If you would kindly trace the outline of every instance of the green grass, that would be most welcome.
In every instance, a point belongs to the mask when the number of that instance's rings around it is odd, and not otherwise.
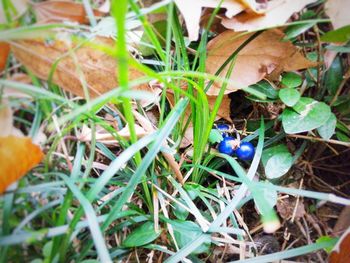
[[[71,50],[58,59],[52,67],[48,81],[39,80],[31,72],[32,84],[25,84],[7,79],[5,74],[0,81],[0,88],[13,88],[32,97],[21,102],[13,98],[9,101],[16,110],[16,123],[29,136],[34,138],[43,130],[47,137],[44,147],[46,155],[45,160],[17,183],[9,188],[0,199],[1,213],[0,262],[34,261],[39,262],[82,262],[95,259],[100,262],[109,262],[129,259],[143,263],[151,250],[165,262],[198,262],[213,254],[213,250],[223,244],[228,245],[232,240],[249,243],[249,235],[235,213],[242,212],[246,204],[253,204],[259,208],[260,214],[256,213],[263,227],[268,228],[279,220],[274,205],[264,193],[287,194],[307,199],[315,204],[319,201],[331,202],[337,205],[350,205],[350,200],[333,194],[304,189],[297,189],[284,186],[282,181],[266,181],[261,170],[261,157],[266,148],[289,139],[284,132],[274,133],[274,122],[259,116],[260,121],[244,140],[251,141],[257,144],[253,161],[248,164],[226,155],[218,153],[208,142],[226,88],[232,81],[228,78],[235,69],[235,60],[240,51],[263,32],[258,30],[235,51],[215,74],[205,73],[206,55],[206,45],[211,36],[208,29],[204,30],[200,41],[194,45],[188,46],[175,4],[170,1],[163,1],[151,7],[143,8],[134,0],[112,1],[111,14],[114,18],[117,35],[114,49],[97,45],[87,37],[75,36],[75,40],[112,55],[118,63],[117,75],[119,86],[96,98],[91,98],[82,72],[77,61],[76,67],[84,88],[85,100],[78,100],[52,83],[52,77],[62,58],[66,56],[76,58],[76,49]],[[139,103],[141,99],[154,97],[152,93],[133,89],[139,85],[155,79],[164,86],[159,103],[159,120],[152,132],[141,138],[137,137],[135,125],[139,125],[132,111],[137,110],[146,120],[151,121]],[[12,27],[12,17],[7,0],[2,0],[8,23],[0,35],[0,41],[11,41],[36,37],[50,38],[54,35],[52,29],[63,28],[84,31],[86,27],[62,24],[42,25],[27,25],[23,23],[18,27]],[[148,67],[130,56],[128,49],[126,24],[135,21],[141,24],[149,41],[143,45],[153,48],[154,52],[150,59],[158,66]],[[267,262],[302,256],[334,245],[336,238],[327,241],[308,243],[271,254],[234,262]],[[98,140],[94,132],[90,141],[82,142],[77,139],[84,124],[94,131],[101,127],[113,137],[116,142],[112,147]],[[165,36],[161,39],[153,24],[148,21],[148,15],[161,9],[166,10],[168,16]],[[186,156],[179,146],[190,121],[194,127],[192,155]],[[215,103],[211,110],[205,93],[216,80],[223,83]],[[103,117],[107,112],[117,120],[119,128],[128,125],[130,132],[130,139],[120,137],[116,129]],[[292,161],[296,166],[299,159],[310,145],[308,141],[300,139]],[[251,87],[245,87],[244,92],[263,101],[267,99],[267,94]],[[99,23],[93,15],[91,2],[83,0],[92,27]],[[145,74],[141,79],[130,79],[129,70],[132,66]],[[293,26],[312,22],[316,25],[330,21],[318,17],[307,22],[299,21],[288,24]],[[135,238],[135,247],[123,246],[123,241],[133,234]],[[151,221],[153,229],[147,229],[148,237],[136,230],[141,226],[148,226]],[[167,98],[167,91],[172,91],[175,106],[170,109]],[[305,93],[311,97],[318,91],[310,87]],[[224,78],[218,76],[225,67],[229,70]],[[179,171],[186,181],[181,183],[176,175]],[[141,245],[142,240],[155,236],[153,240]],[[220,9],[216,7],[211,18],[211,22]],[[246,251],[249,256],[254,256],[254,250]],[[97,165],[104,165],[105,169],[99,169]],[[225,185],[223,180],[235,185]],[[228,190],[233,196],[225,195]],[[20,70],[26,72],[24,65]],[[204,252],[197,254],[198,249]]]

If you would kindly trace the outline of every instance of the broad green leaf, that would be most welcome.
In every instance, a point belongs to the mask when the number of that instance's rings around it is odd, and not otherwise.
[[[279,91],[279,96],[283,103],[290,107],[294,106],[299,100],[301,96],[299,92],[296,89],[292,88],[284,88]]]
[[[284,153],[289,152],[288,148],[283,144],[281,144],[279,145],[265,149],[264,150],[262,153],[262,155],[261,160],[263,165],[266,166],[268,159],[269,159],[273,156],[280,153]]]
[[[288,152],[289,153],[280,153],[273,156],[267,161],[267,163],[265,167],[265,173],[267,178],[270,179],[276,179],[282,176],[287,173],[293,164],[293,159],[292,155]]]
[[[321,41],[328,42],[348,42],[346,41],[350,40],[350,25],[331,31],[328,32],[322,36],[321,37]]]
[[[282,176],[287,173],[293,164],[293,158],[288,149],[285,145],[281,144],[270,148],[263,151],[262,160],[263,165],[265,169],[265,174],[268,179],[276,179]]]
[[[198,225],[191,221],[187,221],[173,220],[175,224],[171,223],[173,227],[176,240],[180,248],[181,248],[189,244],[203,233],[201,229]],[[197,254],[209,252],[210,244],[211,244],[210,240],[210,236],[208,233],[208,240],[209,241],[205,242],[192,252],[193,254]]]
[[[329,242],[335,239],[329,236],[322,236],[320,237],[316,240],[316,242],[317,244],[325,242]],[[334,247],[334,245],[330,245],[332,246],[326,247],[324,249],[328,254],[331,253]]]
[[[302,84],[302,80],[301,76],[297,74],[292,72],[288,72],[288,73],[283,74],[281,82],[283,85],[289,88],[294,88],[300,86]]]
[[[257,188],[253,187],[253,189],[251,189],[254,200],[255,203],[261,215],[263,224],[264,226],[264,230],[268,233],[274,232],[279,226],[280,225],[278,217],[273,207],[274,207],[277,201],[277,191],[273,190],[265,190],[268,188]]]
[[[156,232],[154,228],[154,223],[152,222],[146,222],[132,231],[126,238],[122,243],[123,248],[124,247],[137,247],[142,246],[151,242],[155,240],[161,233],[161,231]]]
[[[278,91],[267,81],[263,80],[253,85],[249,86],[249,88],[251,88],[260,92],[266,95],[267,98],[272,99],[277,99],[278,95]]]
[[[343,68],[341,60],[339,56],[337,56],[334,60],[330,67],[326,72],[324,76],[324,84],[330,94],[335,95],[343,79]]]
[[[312,22],[306,22],[302,24],[292,25],[288,26],[284,33],[285,33],[286,36],[282,39],[285,40],[289,40],[293,38],[298,36],[306,31],[310,28],[314,26],[317,23],[314,21]]]
[[[328,140],[332,137],[335,132],[336,124],[337,124],[337,120],[336,116],[332,113],[325,124],[324,124],[318,128],[317,129],[317,130],[319,134],[323,139]]]
[[[53,244],[53,243],[54,242],[50,241],[46,243],[45,244],[43,248],[43,254],[45,258],[49,258],[50,256]]]
[[[212,143],[218,143],[222,141],[223,139],[223,138],[220,132],[216,129],[212,129],[210,132],[209,138],[209,142]]]
[[[278,196],[277,191],[269,189],[268,187],[263,187],[255,190],[257,191],[255,192],[259,192],[259,194],[254,195],[254,200],[259,212],[259,213],[264,214],[265,211],[265,214],[268,210],[268,212],[276,205]],[[261,203],[261,199],[263,199],[265,200],[264,205],[265,203],[265,207],[261,207],[262,201]],[[265,184],[272,184],[269,182],[262,182]]]
[[[176,217],[181,220],[186,220],[189,214],[189,212],[177,203],[175,201],[173,204],[173,212]],[[184,203],[181,198],[180,200],[178,200],[179,202]]]
[[[282,124],[284,129],[287,134],[292,134],[304,132],[312,130],[317,128],[323,125],[327,121],[331,114],[330,107],[326,104],[322,102],[319,102],[309,98],[301,98],[297,104],[292,108],[287,108],[283,111],[282,116]]]

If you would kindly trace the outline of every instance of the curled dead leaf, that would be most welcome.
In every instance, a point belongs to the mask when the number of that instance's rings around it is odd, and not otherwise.
[[[296,198],[292,197],[284,199],[282,199],[277,202],[276,207],[279,214],[284,220],[290,220],[291,218],[298,219],[302,218],[305,214],[306,213],[305,208],[305,207],[302,201],[298,202]]]
[[[230,77],[231,83],[229,83],[225,92],[227,94],[256,83],[276,70],[283,71],[293,71],[315,66],[315,63],[308,60],[302,56],[295,46],[290,42],[286,41],[282,41],[284,35],[282,31],[275,29],[263,32],[243,48],[237,56],[233,70]],[[206,64],[206,71],[211,74],[215,74],[233,52],[239,48],[252,34],[242,34],[231,31],[226,31],[220,34],[209,42],[207,47],[208,53]],[[217,82],[207,91],[207,95],[215,96],[219,94],[221,84]],[[221,78],[225,77],[227,73],[228,65],[220,74]]]
[[[26,174],[30,170],[36,166],[42,159],[44,155],[41,150],[38,146],[32,143],[31,139],[27,137],[22,137],[9,136],[5,137],[0,137],[0,193],[4,192],[8,186]]]
[[[88,24],[89,22],[83,3],[77,3],[72,1],[62,0],[54,0],[52,1],[46,1],[38,3],[33,3],[33,9],[35,13],[38,22],[49,23],[61,22],[66,21],[76,22],[82,24]],[[106,14],[98,10],[93,10],[95,16],[100,17]]]
[[[67,91],[79,96],[84,97],[84,91],[81,82],[81,77],[79,74],[78,68],[82,73],[91,97],[95,97],[118,87],[118,82],[116,77],[117,67],[117,63],[115,58],[93,47],[87,43],[84,44],[57,39],[49,44],[43,39],[34,39],[30,40],[24,40],[11,42],[11,48],[16,58],[37,76],[44,80],[48,80],[50,72],[54,63],[59,59],[52,81]],[[113,48],[114,44],[113,39],[101,37],[97,37],[92,41],[96,45],[104,45]],[[129,79],[136,79],[144,76],[144,74],[133,68],[129,68]],[[148,84],[142,84],[134,88],[148,91],[150,89]],[[76,57],[76,63],[72,56],[73,49]]]
[[[0,42],[0,71],[4,70],[6,66],[7,59],[10,51],[10,48],[9,44],[4,42]]]
[[[268,7],[268,3],[270,2],[265,1],[259,2],[255,0],[237,0],[254,12],[258,14],[261,14],[266,12]]]
[[[99,126],[98,125],[95,133],[95,137],[96,141],[106,144],[110,144],[114,145],[118,144],[118,142],[112,134],[103,128]],[[88,126],[84,125],[79,135],[78,136],[78,140],[80,141],[87,142],[92,140],[92,131]],[[128,126],[127,124],[124,128],[117,132],[118,135],[126,139],[130,139],[130,131]],[[137,137],[142,137],[148,134],[147,133],[141,126],[140,126],[136,124],[135,126],[135,130]]]
[[[300,11],[307,5],[311,3],[316,2],[316,0],[275,0],[269,2],[267,8],[264,13],[260,15],[250,11],[243,12],[232,18],[224,18],[222,22],[225,27],[237,31],[253,31],[264,28],[269,28],[273,27],[280,26],[287,22],[290,17],[296,12]]]
[[[183,0],[174,0],[185,21],[186,26],[188,33],[190,41],[196,41],[198,38],[200,28],[199,24],[201,17],[202,12],[202,8],[206,7],[215,8],[220,4],[221,0],[197,0],[193,1]],[[227,9],[225,15],[230,18],[244,10],[245,6],[237,1],[229,0],[222,0],[221,8]]]

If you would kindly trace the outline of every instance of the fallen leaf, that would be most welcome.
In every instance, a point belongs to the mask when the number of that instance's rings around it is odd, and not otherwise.
[[[26,137],[6,136],[8,137],[0,137],[0,193],[3,193],[8,186],[26,174],[30,170],[38,164],[43,158],[43,154],[39,146],[33,144],[30,138]]]
[[[115,145],[119,143],[118,142],[114,136],[109,132],[104,129],[103,127],[97,126],[95,134],[95,137],[96,141],[106,144],[111,144]],[[92,140],[92,131],[88,126],[84,125],[81,131],[77,137],[79,141],[87,142]],[[116,133],[120,136],[126,139],[130,139],[130,131],[128,126],[127,124],[124,128],[117,132]],[[144,128],[136,124],[135,125],[135,129],[136,135],[138,138],[147,135],[147,133]]]
[[[12,135],[20,137],[23,137],[23,133],[18,129],[13,126],[13,112],[11,108],[6,100],[3,100],[1,104],[0,105],[0,128],[1,126],[0,133],[0,137],[4,137]]]
[[[255,0],[237,0],[240,2],[244,5],[248,7],[249,9],[258,14],[261,14],[266,12],[268,7],[269,2],[266,1],[258,2]]]
[[[228,95],[225,95],[222,100],[222,101],[218,110],[216,119],[218,119],[222,118],[230,122],[231,122],[230,111],[230,106],[231,100]],[[216,96],[207,96],[210,109],[211,111],[214,107],[214,105],[217,98]]]
[[[33,9],[35,13],[38,22],[47,23],[51,23],[68,21],[75,22],[82,24],[88,24],[89,20],[87,15],[83,4],[65,0],[54,0],[52,1],[46,1],[38,3],[33,3]],[[106,14],[98,10],[93,10],[95,16],[100,17]]]
[[[7,136],[11,134],[12,133],[13,123],[13,113],[11,109],[8,105],[7,103],[1,103],[0,110],[0,128],[1,126],[0,132],[0,136]]]
[[[75,50],[75,55],[77,60],[77,64],[82,72],[91,97],[95,97],[118,87],[117,77],[116,79],[117,66],[116,59],[103,52],[92,47],[88,43],[78,46],[80,43],[73,42],[70,47],[69,41],[59,39],[55,39],[52,44],[47,44],[44,39],[34,39],[32,40],[24,40],[11,42],[11,48],[16,58],[37,76],[44,80],[48,80],[50,71],[57,59],[61,58],[53,76],[53,82],[67,91],[79,96],[84,97],[84,91],[81,82],[80,76],[77,71],[77,67],[69,51]],[[97,45],[104,45],[112,48],[114,44],[114,40],[102,37],[96,37],[92,42]],[[133,68],[129,68],[129,79],[137,79],[145,76],[140,72]],[[133,89],[150,90],[148,84],[141,84]]]
[[[350,228],[350,219],[349,221],[350,215],[350,206],[345,206],[342,210],[338,217],[337,221],[333,229],[333,231],[334,235],[338,235],[341,233],[345,232],[346,229]]]
[[[282,40],[284,36],[283,32],[277,29],[266,31],[259,35],[240,51],[236,59],[233,71],[230,77],[231,83],[229,83],[225,92],[227,94],[256,83],[276,70],[287,71],[293,71],[315,66],[315,63],[307,60],[301,55],[296,47],[290,42]],[[250,37],[252,33],[243,35],[239,33],[228,30],[214,38],[209,42],[207,47],[208,53],[206,64],[206,72],[214,75],[216,72],[234,51],[238,48]],[[215,82],[206,94],[211,95],[218,95],[221,85],[219,82]],[[228,66],[219,74],[222,78],[226,77]]]
[[[295,219],[299,219],[303,217],[306,213],[304,203],[300,200],[298,203],[296,198],[290,197],[291,198],[283,199],[279,200],[276,205],[277,210],[279,214],[283,219],[288,220],[289,220],[294,216]]]
[[[183,0],[175,0],[175,2],[184,19],[188,33],[190,41],[196,41],[198,38],[200,28],[199,24],[201,17],[203,7],[216,8],[221,1],[219,0],[197,0],[193,1]],[[230,18],[244,10],[245,6],[240,3],[236,1],[230,0],[223,0],[220,8],[224,8],[227,10],[225,15]]]
[[[223,18],[222,23],[226,28],[235,30],[236,31],[254,31],[259,29],[280,26],[287,22],[290,17],[296,12],[301,11],[305,6],[309,4],[318,1],[316,0],[275,0],[268,3],[271,3],[265,13],[261,15],[257,15],[256,13],[248,12],[244,12],[232,18]]]
[[[346,0],[327,0],[325,4],[325,11],[328,16],[329,16],[335,30],[336,29],[337,29],[347,25],[350,25],[350,18],[348,10],[350,9],[350,1]]]
[[[0,71],[4,70],[6,66],[8,56],[10,51],[10,47],[8,43],[2,42],[0,42]]]
[[[341,237],[333,249],[329,257],[329,263],[349,263],[350,261],[350,228],[348,228]]]

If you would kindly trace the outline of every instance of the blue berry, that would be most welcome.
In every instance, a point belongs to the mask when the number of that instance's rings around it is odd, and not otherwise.
[[[218,148],[219,152],[222,153],[230,155],[233,155],[235,151],[233,148],[233,143],[235,139],[235,138],[229,136],[225,136],[221,142],[219,143]]]
[[[229,136],[228,135],[229,130],[230,132],[230,126],[226,124],[218,124],[216,125],[217,129],[218,130],[219,130],[223,137]]]
[[[236,152],[237,157],[241,160],[247,161],[248,160],[252,160],[254,156],[255,152],[254,146],[249,142],[242,142],[239,147],[240,148],[237,148],[235,152]]]

